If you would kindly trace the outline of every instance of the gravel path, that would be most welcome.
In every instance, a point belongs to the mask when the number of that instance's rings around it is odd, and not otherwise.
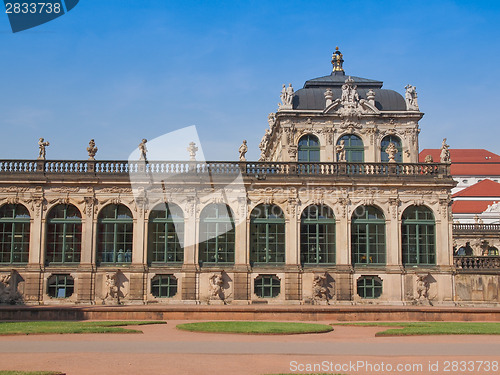
[[[494,366],[486,372],[484,362],[479,370],[480,361],[500,361],[500,336],[430,336],[408,337],[373,337],[378,327],[358,327],[336,326],[333,332],[318,334],[271,336],[230,334],[193,333],[174,329],[180,321],[169,321],[167,325],[155,325],[138,327],[144,334],[107,334],[0,336],[0,370],[55,370],[65,372],[69,375],[92,374],[180,374],[232,374],[253,375],[286,372],[298,373],[315,372],[341,372],[347,374],[457,374],[500,374],[500,370]],[[465,371],[460,366],[468,366]],[[455,368],[453,361],[458,361]]]

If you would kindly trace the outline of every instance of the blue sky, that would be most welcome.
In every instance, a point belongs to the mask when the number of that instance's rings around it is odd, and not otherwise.
[[[0,17],[2,84],[0,88],[0,127],[3,136],[0,159],[37,157],[37,139],[44,136],[51,144],[47,152],[48,159],[86,159],[89,138],[94,138],[99,148],[97,159],[125,159],[143,138],[151,139],[186,126],[196,125],[208,160],[236,160],[241,140],[248,139],[248,159],[258,159],[258,144],[267,126],[267,114],[276,110],[282,84],[291,82],[296,90],[308,79],[327,75],[331,72],[330,57],[337,44],[344,54],[346,74],[385,81],[384,87],[404,93],[404,86],[409,83],[417,87],[420,109],[426,114],[421,122],[420,148],[439,148],[445,136],[452,148],[484,148],[500,154],[500,113],[497,109],[500,95],[500,32],[497,24],[500,14],[500,3],[493,1],[350,1],[247,1],[89,0],[80,0],[80,4],[64,16],[34,29],[12,34],[6,15]]]

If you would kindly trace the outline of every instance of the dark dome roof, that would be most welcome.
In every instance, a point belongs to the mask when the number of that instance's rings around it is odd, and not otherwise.
[[[325,109],[326,101],[324,95],[325,90],[329,88],[333,91],[334,100],[341,97],[342,90],[342,86],[347,78],[350,77],[340,72],[335,72],[328,76],[313,79],[306,81],[303,88],[295,92],[293,100],[293,109],[300,110],[321,110]],[[351,76],[357,89],[360,99],[366,99],[366,94],[371,88],[375,93],[375,103],[378,110],[385,111],[406,111],[406,102],[402,95],[395,91],[391,90],[382,89],[383,82],[352,76]]]

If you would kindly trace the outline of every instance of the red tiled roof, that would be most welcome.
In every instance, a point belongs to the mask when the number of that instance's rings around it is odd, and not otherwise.
[[[454,194],[452,198],[461,197],[485,197],[500,198],[500,183],[495,182],[488,179],[485,179]]]
[[[454,176],[500,176],[500,156],[484,149],[450,149],[450,155],[452,163],[451,168],[451,174]],[[427,155],[432,155],[434,161],[439,163],[441,150],[439,149],[423,149],[419,155],[419,162],[424,162]]]
[[[487,209],[489,205],[493,204],[494,202],[493,200],[489,201],[471,201],[460,200],[452,202],[452,211],[454,214],[463,213],[475,214],[479,214],[483,212]]]

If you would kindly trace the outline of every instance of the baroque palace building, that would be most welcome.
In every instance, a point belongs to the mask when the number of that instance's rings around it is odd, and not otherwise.
[[[268,117],[269,126],[260,144],[261,157],[258,162],[245,161],[246,141],[240,148],[239,162],[197,162],[195,143],[189,145],[189,161],[148,161],[145,139],[140,146],[141,158],[121,162],[94,160],[97,149],[91,140],[88,161],[58,161],[45,159],[46,142],[40,138],[40,154],[37,160],[0,160],[0,302],[34,304],[169,304],[174,303],[243,304],[255,303],[284,304],[454,304],[458,300],[483,301],[490,297],[457,291],[457,285],[467,286],[472,275],[458,273],[452,250],[451,190],[454,186],[444,144],[442,162],[419,162],[418,122],[424,114],[419,111],[415,88],[407,84],[405,96],[381,87],[383,82],[345,75],[342,55],[337,49],[332,58],[333,73],[306,82],[303,88],[295,92],[291,85],[283,86],[279,109]]]

